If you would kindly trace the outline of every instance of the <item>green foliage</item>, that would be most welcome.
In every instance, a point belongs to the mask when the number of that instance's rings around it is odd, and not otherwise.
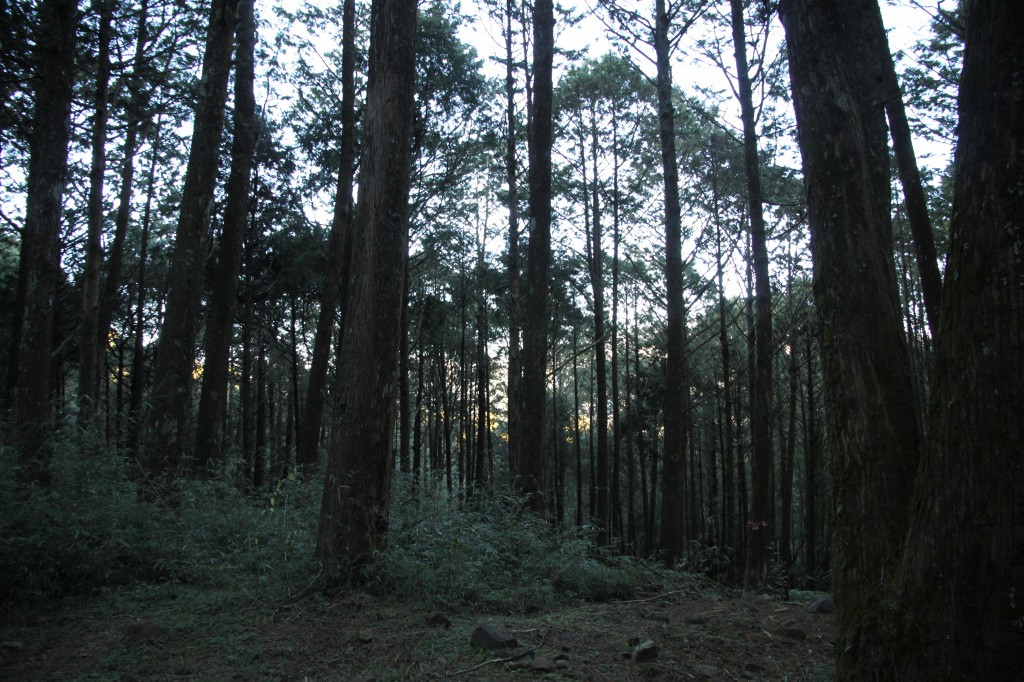
[[[17,482],[15,448],[0,444],[0,576],[0,600],[15,601],[52,597],[138,581],[171,581],[222,586],[299,589],[312,577],[312,557],[319,487],[288,478],[271,493],[253,497],[239,490],[225,478],[208,482],[183,481],[169,500],[140,501],[136,484],[132,480],[133,467],[121,454],[99,448],[96,443],[77,437],[65,437],[55,448],[52,485],[48,488],[25,488]]]
[[[369,576],[372,586],[402,600],[429,601],[440,607],[471,606],[488,610],[521,612],[580,599],[605,599],[632,593],[638,586],[649,584],[653,568],[630,558],[612,558],[596,553],[590,533],[554,528],[538,516],[523,510],[527,506],[510,494],[473,498],[469,503],[442,493],[418,495],[408,479],[396,483],[388,547],[378,556]]]

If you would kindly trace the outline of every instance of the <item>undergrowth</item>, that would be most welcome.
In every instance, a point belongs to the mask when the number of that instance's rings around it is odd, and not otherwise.
[[[131,460],[122,453],[99,446],[76,431],[57,442],[52,463],[52,485],[42,488],[18,484],[17,459],[8,439],[0,438],[0,602],[25,602],[135,583],[177,582],[204,587],[250,590],[265,600],[283,599],[305,592],[316,580],[314,550],[322,480],[285,479],[272,490],[256,493],[238,488],[230,471],[208,481],[183,480],[167,500],[140,500]],[[465,606],[519,612],[583,599],[598,600],[622,596],[671,577],[646,563],[597,551],[589,531],[558,529],[523,509],[522,501],[508,493],[481,495],[468,502],[458,495],[412,486],[409,479],[399,476],[395,482],[388,544],[367,571],[364,589],[392,599],[431,603],[438,607]]]

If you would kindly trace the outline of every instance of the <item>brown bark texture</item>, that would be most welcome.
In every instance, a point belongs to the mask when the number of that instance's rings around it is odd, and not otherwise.
[[[876,56],[880,48],[863,28],[876,0],[785,0],[779,10],[786,31],[793,98],[806,185],[814,269],[814,294],[822,332],[822,349],[834,491],[834,589],[837,608],[838,670],[841,679],[870,679],[888,664],[881,655],[886,649],[885,607],[892,596],[887,582],[893,574],[906,525],[911,487],[917,464],[920,435],[909,354],[902,328],[892,251],[887,134]]]
[[[371,18],[370,68],[360,197],[355,224],[360,233],[353,244],[353,267],[343,333],[345,356],[339,374],[340,419],[333,435],[327,467],[316,554],[327,575],[352,581],[386,541],[393,461],[393,438],[404,270],[408,246],[408,209],[414,105],[416,0],[374,0]]]
[[[1021,93],[1024,76],[1024,4],[982,0],[969,4],[964,62],[959,95],[959,137],[956,151],[950,253],[939,327],[927,435],[918,476],[900,585],[909,620],[904,636],[891,643],[899,679],[1019,680],[1024,667],[1024,468],[1024,430],[1021,419],[1024,414],[1024,98]]]

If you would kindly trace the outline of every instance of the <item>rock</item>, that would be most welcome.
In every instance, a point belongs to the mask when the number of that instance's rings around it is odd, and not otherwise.
[[[808,613],[817,614],[831,614],[834,610],[834,601],[832,595],[826,595],[815,599],[806,606],[805,609]]]
[[[760,666],[754,663],[747,663],[744,669],[748,672],[757,673],[761,673],[764,669]]]
[[[366,629],[363,629],[358,632],[357,637],[358,642],[364,644],[368,644],[374,641],[374,636],[372,632]]]
[[[550,672],[555,670],[555,665],[548,659],[542,656],[535,656],[530,664],[530,669],[535,672]]]
[[[426,622],[429,626],[436,627],[442,627],[446,629],[450,628],[451,624],[450,620],[447,617],[440,613],[435,613],[427,618]]]
[[[0,642],[0,649],[8,649],[21,650],[25,649],[25,643],[21,641],[15,640],[9,640],[7,641]]]
[[[497,650],[516,647],[518,644],[515,638],[488,625],[482,624],[477,627],[473,632],[471,636],[471,644],[475,645],[488,650]]]
[[[711,679],[717,672],[717,668],[714,666],[703,664],[694,665],[694,673],[700,678]]]
[[[658,655],[658,650],[657,646],[653,640],[648,640],[641,643],[635,647],[632,653],[633,660],[637,662],[645,662],[655,660]]]

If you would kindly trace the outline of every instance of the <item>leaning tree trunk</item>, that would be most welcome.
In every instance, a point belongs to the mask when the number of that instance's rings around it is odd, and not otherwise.
[[[905,679],[1018,680],[1024,665],[1024,469],[1020,460],[1024,447],[1024,289],[1024,101],[1021,97],[1021,77],[1024,72],[1024,4],[981,0],[969,4],[964,64],[959,93],[959,119],[947,283],[943,296],[928,431],[917,481],[900,586],[911,625],[890,641],[889,655],[896,660],[894,677]]]
[[[918,459],[920,435],[909,354],[902,327],[891,245],[887,132],[875,57],[880,49],[863,29],[874,0],[783,0],[779,9],[786,31],[793,96],[807,192],[814,273],[814,291],[822,332],[822,347],[834,490],[834,588],[837,608],[838,670],[841,679],[870,679],[892,663],[883,656],[889,634],[880,622],[891,595],[886,585],[896,567],[899,546],[904,537],[911,486]]]
[[[414,105],[416,0],[375,0],[372,9],[369,77],[360,198],[356,220],[362,238],[353,244],[353,268],[342,342],[346,352],[338,387],[341,416],[333,437],[328,462],[315,556],[328,574],[352,581],[386,540],[393,465],[393,438],[403,281],[408,245],[408,209]]]
[[[145,418],[140,463],[151,485],[158,479],[178,473],[182,464],[192,401],[191,391],[195,359],[195,340],[201,300],[207,241],[215,190],[233,41],[239,0],[213,0],[192,138],[168,280],[167,300],[153,375],[148,414]]]
[[[55,297],[59,270],[59,236],[67,163],[73,83],[77,0],[46,0],[38,6],[39,21],[34,60],[38,80],[32,124],[25,219],[22,238],[17,299],[12,336],[20,344],[11,356],[9,386],[16,387],[16,418],[23,477],[45,483],[49,480],[50,441],[53,427],[51,412],[51,354]]]
[[[237,44],[236,56],[234,130],[224,218],[217,265],[211,277],[211,291],[204,349],[204,366],[196,431],[195,468],[203,476],[222,459],[224,448],[223,424],[226,407],[230,349],[233,335],[243,244],[249,212],[253,162],[259,131],[254,90],[254,62],[256,38],[256,26],[253,0],[240,0],[238,7]]]
[[[343,10],[342,67],[342,123],[339,171],[331,230],[329,240],[327,269],[318,319],[308,380],[305,412],[302,419],[302,431],[298,438],[296,460],[300,467],[310,468],[318,463],[320,434],[324,408],[328,362],[339,301],[343,304],[350,267],[350,257],[352,241],[352,192],[355,151],[355,91],[354,80],[355,58],[354,36],[355,32],[355,11],[354,0],[345,0]]]

